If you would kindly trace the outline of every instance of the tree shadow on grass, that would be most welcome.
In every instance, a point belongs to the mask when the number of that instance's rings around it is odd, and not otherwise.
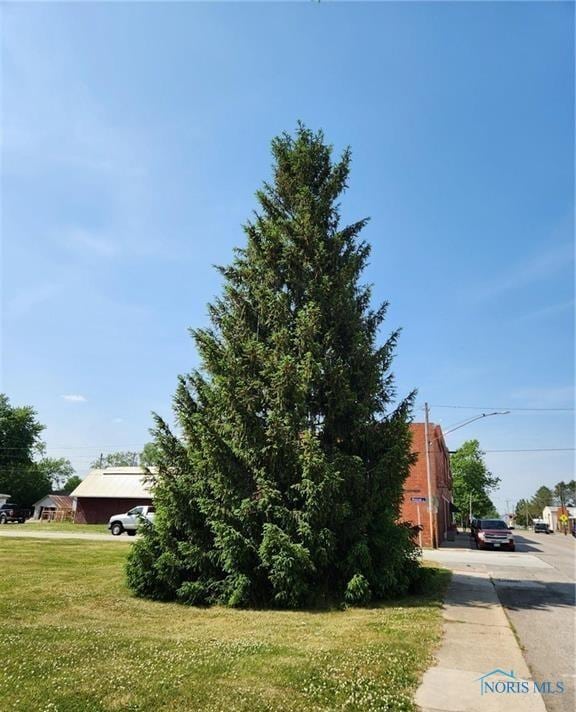
[[[404,596],[393,596],[364,604],[354,605],[348,605],[329,597],[325,595],[321,596],[311,605],[304,607],[293,609],[272,608],[268,607],[256,610],[298,611],[313,614],[319,614],[342,611],[350,609],[359,610],[368,610],[400,608],[442,607],[445,593],[451,580],[452,574],[450,570],[430,565],[420,567],[418,580],[414,583],[409,591]]]

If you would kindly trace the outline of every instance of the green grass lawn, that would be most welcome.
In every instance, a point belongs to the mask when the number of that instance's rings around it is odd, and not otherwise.
[[[188,607],[133,598],[125,586],[123,569],[128,548],[109,543],[62,540],[0,539],[2,574],[0,578],[0,706],[2,710],[81,712],[155,710],[194,712],[201,710],[287,711],[296,710],[414,710],[413,695],[423,672],[430,664],[441,635],[441,596],[450,574],[440,570],[432,577],[427,595],[394,601],[382,606],[334,611],[258,611]]]
[[[15,526],[17,530],[36,531],[78,532],[91,533],[108,533],[107,524],[76,524],[72,522],[52,522],[43,520],[39,521],[32,521],[28,520],[23,524],[10,524],[5,526]]]

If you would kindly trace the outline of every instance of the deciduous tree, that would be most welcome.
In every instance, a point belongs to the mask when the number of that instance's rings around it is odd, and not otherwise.
[[[70,461],[65,458],[52,458],[44,457],[38,462],[38,466],[41,471],[51,482],[52,489],[57,490],[62,488],[64,484],[74,473],[74,469]]]
[[[80,477],[76,475],[72,475],[63,485],[62,489],[66,494],[70,494],[74,490],[75,490],[82,481]]]
[[[515,514],[515,522],[520,526],[529,527],[533,519],[539,517],[542,512],[538,513],[534,506],[532,501],[525,499],[521,499],[516,503]]]
[[[140,456],[138,452],[128,451],[116,451],[102,456],[90,464],[92,468],[101,469],[111,467],[137,467],[140,463]]]
[[[468,514],[471,506],[473,516],[484,517],[493,515],[497,512],[489,495],[498,485],[501,480],[490,473],[484,461],[484,454],[480,447],[478,440],[468,440],[456,452],[451,455],[451,466],[453,478],[453,484],[454,502],[462,513]]]
[[[12,407],[6,394],[0,394],[0,492],[9,494],[11,499],[23,507],[29,507],[41,497],[51,491],[51,480],[49,474],[38,466],[37,458],[44,452],[44,444],[40,436],[45,427],[38,422],[35,410],[29,406]]]
[[[149,442],[145,444],[143,449],[139,457],[139,462],[141,466],[146,467],[151,467],[157,465],[160,458],[160,454],[158,450],[158,446],[153,442]]]

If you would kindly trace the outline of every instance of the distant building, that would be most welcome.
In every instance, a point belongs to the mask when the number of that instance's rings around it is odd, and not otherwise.
[[[3,503],[4,504],[10,500],[10,495],[8,494],[0,494],[0,507]]]
[[[558,531],[562,528],[559,519],[559,511],[561,508],[557,506],[548,506],[543,508],[542,519],[547,524],[549,529],[553,531]],[[566,507],[569,518],[569,528],[572,527],[576,519],[576,507]]]
[[[104,469],[93,469],[70,495],[74,501],[74,522],[79,523],[107,523],[112,515],[125,512],[133,507],[143,505],[149,505],[153,502],[150,487],[145,470],[139,467],[113,467]]]
[[[411,427],[412,439],[412,451],[417,457],[416,463],[411,467],[409,475],[404,485],[404,496],[400,519],[422,527],[421,536],[422,546],[427,547],[437,546],[447,538],[449,528],[452,522],[452,514],[455,509],[453,504],[452,479],[450,464],[450,455],[444,440],[441,426],[429,423],[430,493],[428,492],[425,439],[425,423],[412,423]],[[429,504],[432,508],[432,531],[430,531]]]
[[[73,510],[73,499],[69,496],[61,494],[50,493],[38,501],[33,505],[34,512],[33,519],[45,519],[59,521],[63,521],[72,518]]]

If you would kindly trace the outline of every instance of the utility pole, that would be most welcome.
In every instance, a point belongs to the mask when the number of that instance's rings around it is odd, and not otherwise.
[[[433,523],[432,500],[431,475],[429,444],[429,410],[428,403],[425,403],[424,407],[425,411],[425,450],[426,462],[427,484],[428,507],[431,544],[433,548],[437,548],[436,540]]]
[[[430,459],[430,452],[429,448],[430,444],[443,436],[438,436],[432,440],[429,439],[429,408],[428,403],[424,403],[425,417],[425,447],[427,478],[429,523],[433,548],[437,548],[437,544],[433,522],[432,497]],[[443,433],[445,435],[461,428],[478,420],[492,416],[509,414],[511,411],[497,411],[489,413],[483,413],[473,417]],[[472,494],[470,494],[470,521],[472,518]]]

